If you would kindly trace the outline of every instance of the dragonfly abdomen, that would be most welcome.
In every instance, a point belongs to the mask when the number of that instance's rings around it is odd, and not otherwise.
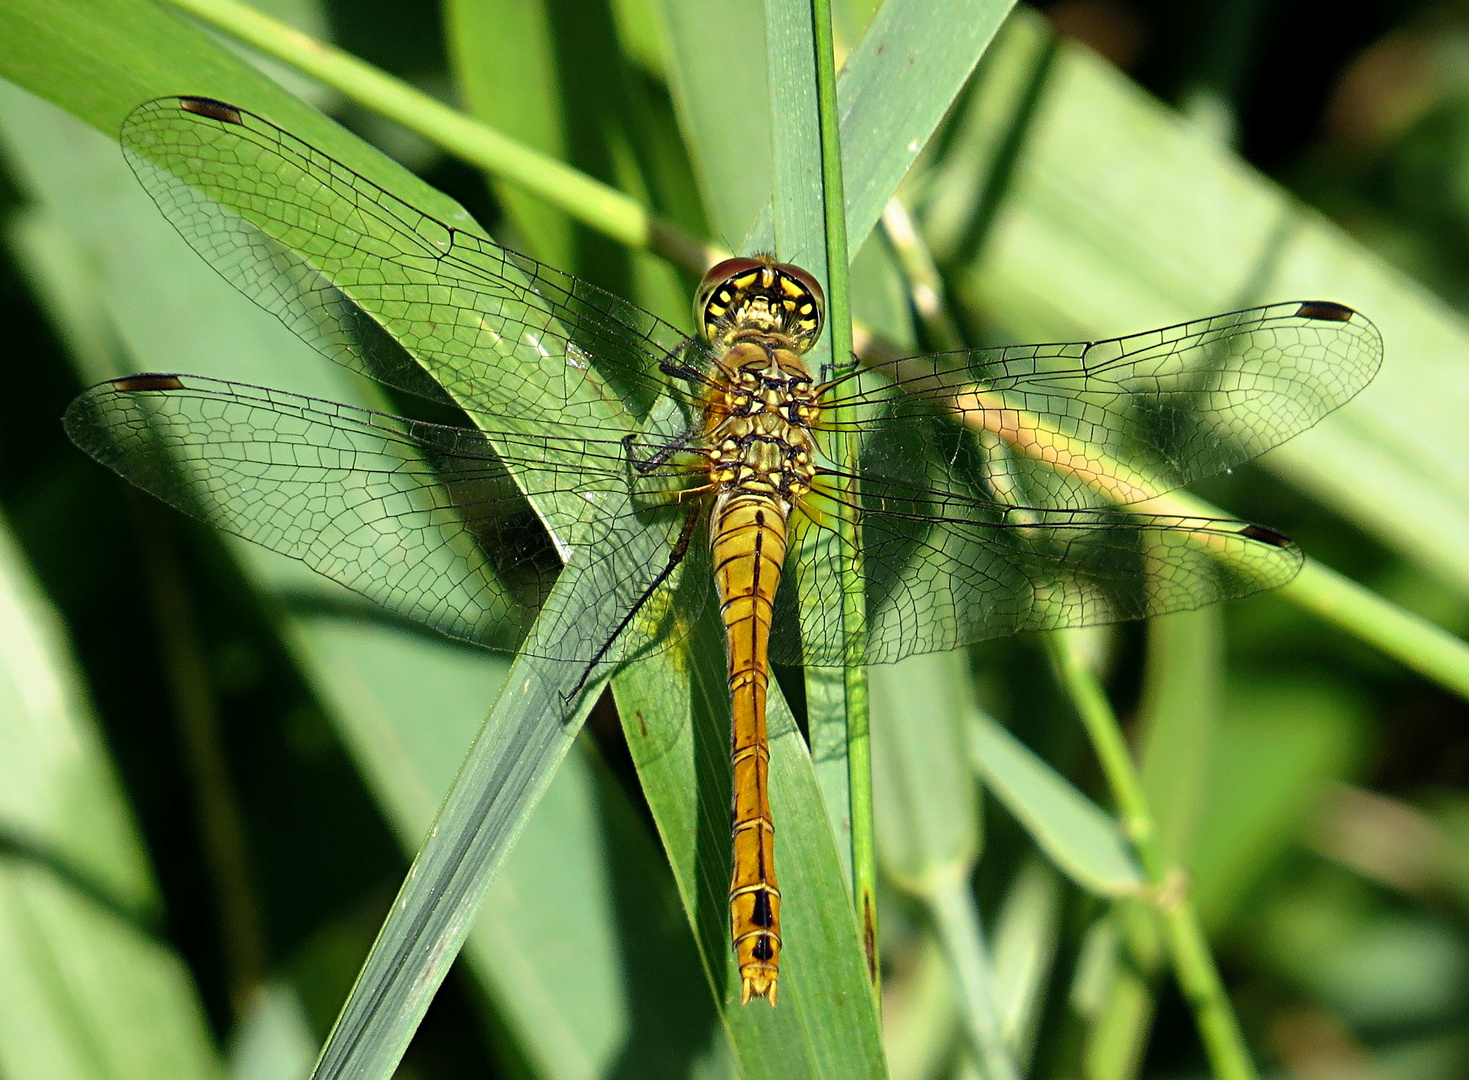
[[[768,495],[739,492],[720,496],[711,517],[713,562],[728,646],[728,681],[732,702],[732,814],[733,866],[730,893],[732,939],[742,981],[742,1001],[761,996],[775,1003],[781,941],[779,919],[780,895],[774,866],[774,830],[769,802],[766,703],[769,676],[768,649],[774,601],[786,552],[786,519],[783,504]]]

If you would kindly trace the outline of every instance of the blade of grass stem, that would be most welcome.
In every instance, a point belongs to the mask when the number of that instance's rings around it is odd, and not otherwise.
[[[1457,695],[1469,701],[1469,643],[1420,616],[1406,610],[1308,556],[1296,578],[1277,590],[1276,595],[1306,610]],[[1217,508],[1186,492],[1175,492],[1149,503],[1148,509],[1164,513],[1218,517],[1226,516]]]
[[[1052,863],[1080,886],[1100,896],[1131,896],[1142,892],[1146,879],[1116,821],[991,717],[978,712],[969,723],[967,735],[969,761],[988,788],[1025,829]]]
[[[854,508],[860,503],[858,441],[845,433],[832,446],[832,455],[849,477],[839,523],[843,554],[839,569],[842,582],[842,623],[846,659],[843,669],[850,829],[854,902],[863,931],[874,1004],[880,1007],[880,967],[877,951],[876,857],[874,837],[868,691],[866,673],[866,606],[860,534]],[[814,56],[820,137],[825,243],[828,274],[828,331],[833,364],[846,366],[852,356],[852,330],[848,298],[848,254],[842,154],[839,136],[837,87],[829,0],[812,0],[815,46]],[[843,428],[843,417],[838,409],[834,416],[837,429]]]
[[[1018,1071],[1000,1033],[1003,1029],[971,880],[981,845],[981,819],[978,787],[964,753],[965,730],[978,711],[969,682],[970,673],[964,654],[951,652],[915,656],[873,669],[871,690],[878,768],[873,780],[882,808],[880,853],[886,880],[916,898],[923,906],[944,951],[965,1030],[977,1059],[989,1062],[988,1074],[1015,1077]]]
[[[654,215],[634,199],[545,154],[537,152],[344,51],[315,40],[288,25],[235,0],[167,0],[173,6],[338,89],[347,97],[421,134],[462,159],[538,195],[596,229],[630,246],[658,251],[676,263],[700,273],[716,252]]]
[[[1155,891],[1154,899],[1169,945],[1174,974],[1193,1015],[1210,1062],[1219,1080],[1256,1080],[1258,1075],[1198,920],[1180,871],[1165,860],[1144,791],[1117,718],[1096,675],[1076,645],[1075,631],[1059,631],[1045,636],[1059,681],[1070,695],[1095,750],[1123,824]]]
[[[963,1002],[960,1013],[985,1080],[1018,1080],[1021,1074],[1004,1034],[1004,1025],[993,993],[994,976],[972,888],[966,876],[943,881],[930,891],[928,908],[947,959],[951,974],[960,988]]]
[[[204,1009],[184,961],[157,930],[162,906],[138,832],[115,774],[57,611],[50,606],[5,519],[0,518],[0,1004],[0,1071],[7,1076],[105,1076],[119,1080],[166,1076],[187,1080],[213,1080],[220,1072]]]

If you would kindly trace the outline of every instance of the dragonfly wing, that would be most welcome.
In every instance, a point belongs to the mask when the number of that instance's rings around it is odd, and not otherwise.
[[[618,611],[630,610],[651,586],[685,515],[631,507],[629,482],[615,442],[606,446],[546,437],[490,441],[477,430],[427,424],[274,390],[192,376],[137,375],[97,385],[73,401],[64,419],[68,433],[81,448],[141,488],[210,524],[292,557],[388,609],[455,637],[500,650],[518,647],[562,567],[569,560],[600,579],[602,601]],[[592,659],[606,642],[578,639],[578,625],[567,625],[550,637],[566,645],[562,658]]]
[[[999,502],[1031,501],[1056,508],[1080,509],[1149,499],[1253,458],[1305,430],[1358,393],[1374,377],[1382,358],[1382,338],[1371,321],[1349,308],[1328,302],[1298,302],[1247,309],[1126,337],[1089,342],[1003,347],[902,359],[854,373],[833,386],[824,404],[850,406],[864,440],[864,460],[896,468],[902,461],[880,462],[883,447],[867,439],[863,416],[930,421],[937,411],[955,420],[944,437],[957,451],[975,431],[1006,443],[1013,452],[990,472],[991,495]]]
[[[860,521],[867,620],[867,663],[882,663],[1023,631],[1106,624],[1197,608],[1275,588],[1295,577],[1303,558],[1298,547],[1279,533],[1240,521],[1132,514],[1116,509],[1060,510],[1007,508],[953,493],[864,480]],[[798,562],[778,598],[772,654],[782,662],[834,667],[844,664],[839,575],[810,573],[812,561]],[[845,549],[834,528],[841,498],[819,492],[805,502],[794,545],[798,559],[825,546],[826,558]],[[808,614],[798,625],[791,607],[798,602]]]
[[[402,390],[460,405],[473,415],[584,429],[620,412],[627,397],[646,405],[665,393],[694,408],[696,393],[658,368],[660,360],[697,348],[681,332],[625,301],[422,212],[296,137],[244,109],[207,99],[170,96],[143,104],[127,118],[120,133],[125,153],[145,189],[192,247],[232,284],[331,359]],[[618,385],[610,392],[588,369]]]

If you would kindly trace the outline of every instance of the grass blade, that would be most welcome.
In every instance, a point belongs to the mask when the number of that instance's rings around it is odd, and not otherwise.
[[[136,1080],[163,1075],[202,1080],[221,1073],[202,1006],[180,958],[156,937],[159,901],[146,860],[54,612],[47,605],[4,521],[0,521],[0,864],[0,1071],[13,1076],[61,1075]]]
[[[252,365],[259,365],[254,376],[263,382],[293,382],[298,386],[316,376],[320,381],[310,388],[324,396],[351,397],[348,382],[315,361],[311,354],[245,305],[239,323],[231,325],[232,312],[240,312],[239,299],[225,289],[220,298],[201,303],[191,286],[180,288],[176,282],[161,288],[156,280],[148,280],[135,259],[117,253],[98,260],[112,269],[128,268],[110,283],[114,293],[134,295],[119,298],[115,310],[127,312],[137,321],[126,332],[142,351],[154,357],[176,356],[175,363],[155,361],[155,366],[199,368],[207,359],[225,367],[231,374],[250,373]],[[114,177],[126,195],[119,196],[124,203],[138,197],[112,146],[101,145]],[[107,228],[91,233],[110,242],[123,242],[133,221],[127,213],[110,217]],[[138,227],[151,238],[141,245],[149,251],[161,222],[145,201],[129,203],[149,225]],[[163,225],[162,244],[193,267],[193,262]],[[249,564],[264,568],[270,561],[257,551],[243,556]],[[202,313],[208,313],[208,325],[197,334],[180,332],[183,327],[196,326]],[[211,351],[201,345],[211,332],[224,337],[220,347]],[[179,309],[169,318],[159,319],[160,306],[176,301]],[[219,288],[212,276],[201,268],[192,271],[196,278]],[[299,583],[302,579],[287,566],[284,581]],[[402,1024],[396,1037],[406,1039],[413,1025]],[[310,634],[305,635],[304,655],[312,653]],[[501,838],[508,841],[517,825],[511,824]],[[421,723],[421,717],[409,713],[405,720]],[[270,572],[278,574],[282,569],[277,562]],[[437,802],[437,791],[430,797]]]
[[[1381,374],[1363,394],[1310,432],[1273,451],[1265,463],[1302,490],[1332,506],[1420,564],[1469,589],[1469,485],[1459,464],[1469,459],[1469,435],[1461,423],[1464,393],[1444,381],[1469,346],[1469,325],[1447,305],[1185,121],[1086,50],[1052,40],[1040,16],[1018,11],[983,66],[943,173],[927,177],[925,227],[941,263],[954,265],[954,292],[973,310],[991,315],[1017,340],[1051,341],[1095,338],[1282,297],[1328,297],[1368,313],[1381,329],[1389,351]],[[976,194],[1000,207],[980,246],[969,232]],[[1008,141],[1020,149],[1011,168],[1002,152]]]
[[[1090,801],[1070,783],[990,717],[977,713],[969,727],[969,757],[988,787],[1027,830],[1054,864],[1081,886],[1100,895],[1133,896],[1145,886],[1145,878],[1115,820]]]

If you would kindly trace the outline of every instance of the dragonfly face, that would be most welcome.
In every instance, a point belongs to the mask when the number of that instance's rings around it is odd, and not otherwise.
[[[94,386],[68,408],[66,429],[79,446],[139,486],[220,527],[294,557],[388,608],[452,636],[494,648],[518,648],[558,574],[576,572],[595,589],[598,619],[580,610],[531,640],[555,642],[554,659],[609,664],[667,639],[634,616],[664,606],[700,520],[708,523],[735,706],[735,852],[731,917],[746,995],[774,998],[780,941],[763,729],[767,661],[834,666],[848,662],[843,581],[821,571],[846,553],[838,518],[855,522],[869,664],[1021,631],[1106,623],[1198,607],[1281,585],[1299,569],[1301,552],[1279,533],[1243,522],[1143,512],[1135,505],[1252,458],[1311,426],[1366,386],[1381,363],[1381,336],[1359,312],[1325,301],[1274,303],[1114,339],[967,350],[859,367],[817,387],[800,358],[822,332],[822,289],[805,271],[764,258],[731,259],[707,275],[696,300],[699,339],[596,287],[423,213],[256,114],[217,101],[172,97],[143,104],[123,125],[123,149],[143,185],[186,240],[229,281],[329,358],[394,388],[461,407],[476,428],[425,424],[259,387],[181,375],[134,376]],[[822,437],[838,430],[859,448],[855,475],[822,456]],[[643,485],[673,494],[651,508],[638,502]],[[698,605],[684,580],[678,602]]]
[[[812,275],[793,264],[779,264],[771,257],[734,257],[718,263],[706,273],[695,295],[694,318],[706,340],[717,348],[729,348],[745,335],[764,334],[782,338],[784,347],[799,354],[807,351],[820,336],[825,314],[824,291]]]

